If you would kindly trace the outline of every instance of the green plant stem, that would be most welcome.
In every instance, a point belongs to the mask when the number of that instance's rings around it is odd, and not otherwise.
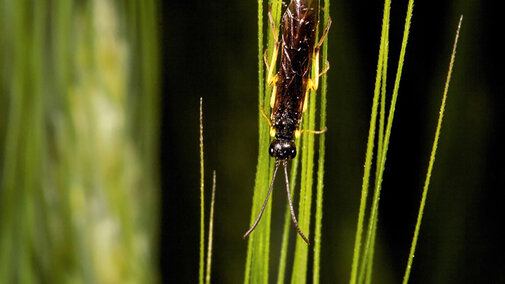
[[[205,282],[206,284],[210,284],[211,274],[211,264],[212,256],[213,234],[214,212],[215,199],[216,183],[216,172],[214,169],[213,174],[213,178],[212,191],[211,200],[209,222],[209,234],[208,236],[207,255],[206,269]]]
[[[258,15],[258,19],[257,23],[258,27],[258,52],[257,56],[258,64],[258,96],[259,100],[258,105],[261,107],[264,101],[264,83],[263,79],[264,75],[264,71],[262,59],[263,45],[263,0],[257,0]],[[249,283],[251,274],[252,250],[252,237],[251,235],[248,241],[248,245],[246,261],[244,277],[244,283]],[[260,122],[258,126],[259,136],[259,140],[258,144],[262,146],[264,139],[264,127],[261,123],[262,116],[260,112],[258,112],[258,121]],[[260,164],[264,159],[259,152],[258,157],[258,164],[256,172],[256,181],[257,183],[259,178]],[[253,196],[253,210],[254,208],[255,196]],[[251,216],[251,222],[253,217],[254,211],[252,211]]]
[[[263,214],[262,219],[255,230],[248,238],[248,246],[244,279],[244,283],[268,283],[270,223],[271,206],[272,198],[271,197]],[[258,159],[254,189],[250,223],[252,225],[261,207],[266,195],[272,173],[273,161],[269,156],[267,152],[270,139],[268,125],[265,121],[260,112],[258,110],[259,148]],[[264,84],[265,78],[263,55],[264,51],[263,46],[264,42],[263,27],[263,0],[258,0],[258,93],[259,100],[258,109],[268,105],[271,88]],[[280,16],[281,1],[270,1],[272,15],[274,22],[278,23]],[[268,33],[268,50],[267,54],[271,57],[276,36]],[[263,108],[266,114],[269,115],[269,109]]]
[[[384,52],[383,67],[383,72],[381,96],[379,119],[378,145],[377,150],[378,155],[377,157],[377,161],[382,161],[382,153],[384,141],[385,114],[386,99],[387,73],[388,59],[389,37],[389,16],[388,14],[387,24],[388,26],[386,30],[385,48]],[[380,169],[376,168],[376,181],[379,174],[379,170]]]
[[[299,227],[308,239],[310,239],[310,212],[312,196],[312,177],[314,160],[313,162],[314,150],[313,151],[314,140],[312,134],[304,134],[302,145],[302,159],[301,184],[299,198],[298,217]],[[306,279],[308,246],[301,237],[297,236],[296,238],[296,242],[291,283],[305,283]],[[307,120],[304,124],[304,129],[314,129],[314,124],[310,116],[314,114],[315,109],[312,109],[312,98],[315,97],[315,92],[310,92],[309,105],[309,109],[306,115]]]
[[[366,270],[365,283],[370,284],[372,279],[373,260],[374,256],[374,251],[373,249],[368,253],[368,257]],[[372,248],[374,248],[376,237],[376,232],[375,232],[377,227],[375,223],[373,230],[374,228],[374,230],[372,233],[372,239],[370,244]]]
[[[199,271],[199,283],[202,284],[204,283],[204,238],[205,234],[204,219],[204,163],[204,158],[203,127],[203,100],[204,99],[200,98],[200,156],[200,240]]]
[[[382,161],[382,152],[384,145],[384,135],[385,113],[386,92],[387,74],[388,55],[389,39],[389,19],[390,7],[386,11],[384,24],[385,26],[383,60],[382,81],[381,85],[380,104],[379,123],[377,147],[377,161]],[[368,265],[368,260],[372,261],[373,249],[368,249],[375,246],[371,241],[375,228],[376,224],[370,215],[368,226],[367,235],[364,247],[363,255],[359,270],[359,274],[358,283],[362,283],[365,279],[365,271],[369,266],[371,272],[371,265]],[[380,169],[377,165],[376,169],[375,178],[375,182],[379,181]],[[374,193],[373,200],[376,200],[377,196],[377,183],[376,182]]]
[[[324,177],[325,149],[325,134],[319,136],[318,170],[317,175],[316,200],[315,229],[314,230],[314,245],[313,268],[313,283],[318,284],[320,281],[320,266],[321,244],[322,219],[323,217],[323,199]],[[324,129],[326,126],[327,80],[327,74],[322,76],[321,87],[321,100],[319,129]],[[323,23],[328,23],[329,17],[330,0],[325,0],[324,4]],[[322,62],[327,62],[328,52],[328,39],[326,39],[322,47]]]
[[[386,22],[390,7],[390,1],[386,0],[384,6],[384,11],[381,37],[378,60],[373,101],[370,122],[366,153],[361,195],[357,226],[354,246],[353,255],[353,259],[351,271],[350,282],[352,284],[356,283],[357,277],[363,227],[364,218],[366,207],[366,203],[368,195],[368,189],[373,152],[374,144],[377,113],[381,78],[383,67],[384,52],[385,48]]]
[[[285,283],[285,281],[287,253],[290,236],[289,232],[291,227],[291,216],[289,204],[286,204],[286,208],[285,210],[283,230],[281,246],[279,261],[277,283],[281,284]],[[295,197],[296,180],[298,170],[299,160],[299,156],[296,156],[292,161],[291,165],[290,180],[290,187],[291,195],[294,200]],[[296,143],[299,145],[300,139],[297,139]]]
[[[365,255],[367,254],[369,249],[374,249],[369,246],[372,238],[372,233],[376,232],[375,225],[377,224],[379,200],[380,198],[380,193],[382,186],[382,181],[387,154],[394,115],[402,72],[410,28],[414,0],[409,0],[404,29],[404,33],[402,43],[398,65],[393,93],[389,111],[383,147],[380,161],[378,161],[378,167],[379,169],[377,178],[375,184],[375,188],[370,217],[370,225],[367,236],[367,245],[365,249]],[[373,259],[368,260],[373,262]]]
[[[301,181],[298,215],[299,227],[308,239],[310,240],[310,223],[312,199],[312,191],[314,167],[314,138],[314,134],[307,133],[303,135],[302,149],[301,154],[302,158]],[[306,283],[307,278],[308,254],[308,245],[301,237],[297,237],[296,242],[294,259],[291,283]],[[308,95],[309,96],[308,101],[309,105],[306,113],[304,114],[303,129],[315,129],[315,114],[317,99],[317,92],[311,90]],[[316,32],[316,39],[318,35]]]
[[[438,120],[433,144],[431,153],[427,172],[419,209],[415,228],[410,250],[407,264],[405,272],[403,279],[403,284],[408,283],[415,251],[419,233],[426,201],[432,171],[435,160],[436,153],[441,129],[448,91],[453,67],[454,63],[458,39],[462,21],[463,17],[461,15],[459,22],[456,33],[454,42],[447,76],[444,91],[440,108]]]
[[[380,114],[379,125],[378,150],[378,156],[377,160],[380,161],[382,157],[383,140],[384,134],[385,115],[386,93],[386,87],[388,56],[388,47],[389,43],[388,41],[389,29],[388,27],[386,38],[386,48],[384,54],[383,78],[381,96]],[[369,251],[366,261],[367,264],[365,280],[367,284],[371,283],[371,278],[373,266],[374,251],[373,249]],[[373,227],[374,231],[372,233],[372,239],[370,243],[370,247],[374,248],[376,236],[377,218]],[[378,176],[378,169],[376,169],[376,180]],[[389,26],[389,20],[388,23]]]

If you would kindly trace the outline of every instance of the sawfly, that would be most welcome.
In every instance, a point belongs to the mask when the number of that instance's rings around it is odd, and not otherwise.
[[[318,24],[319,6],[319,0],[292,0],[283,14],[280,27],[281,35],[280,42],[277,38],[269,65],[265,50],[264,59],[267,70],[267,84],[273,88],[270,104],[272,110],[270,118],[265,114],[262,106],[260,110],[270,126],[270,136],[274,137],[269,147],[269,155],[275,159],[275,168],[268,192],[259,214],[252,226],[244,235],[244,239],[255,229],[261,218],[269,197],[271,193],[276,174],[280,164],[283,164],[288,199],[292,221],[297,231],[308,245],[309,241],[299,227],[292,203],[289,187],[287,168],[288,161],[296,156],[296,146],[294,141],[304,132],[316,134],[324,133],[326,128],[320,131],[300,129],[302,115],[307,109],[309,91],[318,89],[319,79],[329,68],[328,62],[323,72],[319,71],[319,59],[320,49],[331,25],[330,19],[319,41],[315,42]],[[276,28],[270,12],[268,16],[273,34],[277,35]],[[280,52],[280,61],[278,73],[274,73],[279,54]]]

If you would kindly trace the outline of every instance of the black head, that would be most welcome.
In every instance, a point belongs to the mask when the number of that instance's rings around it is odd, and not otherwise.
[[[294,142],[290,140],[276,139],[271,142],[269,149],[269,154],[277,160],[286,160],[294,158],[296,155],[296,146]]]

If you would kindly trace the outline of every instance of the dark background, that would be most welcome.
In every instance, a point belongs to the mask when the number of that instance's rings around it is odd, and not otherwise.
[[[438,150],[411,276],[411,283],[505,283],[505,266],[500,228],[503,224],[503,201],[499,196],[504,188],[503,137],[504,56],[502,11],[491,1],[461,0],[457,1],[416,1],[388,154],[381,198],[374,273],[374,283],[400,283],[405,268],[425,177],[456,28],[460,14],[464,17]],[[162,206],[160,264],[163,279],[175,283],[195,283],[198,277],[199,219],[199,136],[198,120],[199,98],[203,96],[204,106],[206,195],[210,196],[212,170],[217,170],[217,183],[212,280],[216,283],[238,283],[243,280],[247,243],[240,238],[249,225],[257,152],[266,150],[257,147],[257,1],[196,1],[162,1],[160,15],[162,64],[162,137],[161,146]],[[383,5],[382,1],[332,1],[330,11],[333,22],[329,35],[328,119],[323,229],[321,283],[345,283],[349,280],[378,52]],[[408,1],[393,1],[391,19],[388,94],[392,93]],[[271,275],[275,275],[285,199],[279,192],[280,183],[273,192]]]

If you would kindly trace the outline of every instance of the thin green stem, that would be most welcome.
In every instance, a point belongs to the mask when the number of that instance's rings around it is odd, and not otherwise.
[[[314,134],[307,133],[303,135],[302,150],[302,158],[301,181],[299,207],[298,212],[299,226],[307,238],[310,239],[310,228],[312,200],[312,193],[314,166],[314,138],[315,140]],[[307,279],[308,253],[308,246],[303,239],[298,237],[296,240],[295,252],[292,275],[291,279],[291,283],[306,283]],[[308,101],[309,105],[306,114],[304,114],[303,129],[315,129],[315,125],[317,97],[317,91],[310,91]],[[316,31],[316,37],[319,35]]]
[[[210,207],[209,226],[209,233],[208,237],[207,254],[206,269],[205,282],[206,284],[210,284],[211,274],[211,266],[212,254],[213,238],[213,234],[214,212],[215,199],[216,183],[216,172],[214,169],[213,174],[213,181],[212,188],[211,203]]]
[[[368,189],[373,153],[375,134],[377,113],[382,74],[385,45],[386,40],[385,39],[386,31],[387,27],[386,22],[390,7],[390,1],[386,0],[384,6],[384,11],[381,36],[378,60],[373,101],[370,122],[365,161],[361,195],[356,233],[354,246],[352,267],[351,270],[350,283],[353,284],[357,282],[359,259],[361,248],[361,242],[366,204],[368,193]]]
[[[388,24],[387,22],[388,27],[386,31],[386,38],[384,54],[383,69],[382,87],[381,94],[380,111],[379,118],[379,125],[378,142],[377,153],[378,151],[377,161],[381,161],[382,157],[382,153],[384,141],[385,114],[386,98],[387,74],[388,59],[389,39],[389,14],[388,17]],[[379,173],[378,168],[376,168],[376,181]]]
[[[264,102],[264,69],[262,60],[263,44],[263,0],[258,0],[257,4],[258,12],[258,19],[257,23],[258,27],[258,52],[257,56],[258,64],[258,97],[259,99],[258,104],[261,108]],[[248,245],[246,261],[244,277],[244,283],[249,283],[251,274],[252,251],[253,247],[252,244],[252,240],[253,236],[250,236],[248,243]],[[261,122],[262,117],[260,112],[258,110],[258,121],[260,122],[258,126],[259,136],[259,145],[263,144],[265,133],[264,126]],[[256,183],[259,179],[260,165],[264,159],[262,156],[261,151],[258,155],[258,164],[256,174]],[[254,204],[256,199],[253,195],[253,209],[255,208]],[[251,222],[253,217],[254,211],[251,214]]]
[[[421,200],[417,218],[416,224],[412,241],[407,264],[405,272],[403,279],[403,284],[408,283],[417,242],[421,224],[425,205],[427,197],[430,180],[433,167],[435,160],[436,153],[441,129],[448,91],[453,67],[456,53],[457,43],[459,38],[459,34],[463,17],[461,15],[459,22],[456,33],[454,42],[447,76],[443,95],[442,102],[440,107],[439,116],[436,129],[435,136],[430,157],[429,163],[424,186]]]
[[[385,18],[385,26],[386,24],[384,39],[383,65],[380,100],[379,128],[378,131],[377,161],[381,161],[382,157],[382,152],[384,144],[384,135],[385,113],[386,92],[387,74],[388,53],[389,41],[389,10],[388,8]],[[365,242],[362,261],[360,265],[358,283],[362,283],[365,279],[365,271],[368,266],[368,261],[374,259],[370,257],[373,246],[371,241],[375,224],[370,214],[368,225],[367,237]],[[379,167],[376,166],[375,182],[379,181]],[[375,186],[373,200],[375,200],[377,196],[377,183]]]
[[[285,210],[283,230],[281,246],[279,261],[277,283],[280,284],[285,283],[286,266],[288,243],[289,245],[291,222],[292,224],[289,204],[286,204],[286,208]],[[292,161],[291,165],[290,180],[290,189],[292,198],[295,198],[295,192],[294,188],[296,188],[296,180],[298,170],[299,160],[299,156],[296,156]],[[297,142],[299,146],[299,138]]]
[[[383,78],[381,96],[380,114],[379,125],[378,150],[378,156],[377,160],[380,161],[382,157],[383,140],[384,134],[385,115],[386,93],[386,87],[388,55],[388,43],[389,27],[387,31],[386,42],[386,48],[384,54],[384,63]],[[365,281],[367,284],[371,283],[371,278],[373,266],[374,249],[371,249],[365,259],[366,265],[366,272]],[[374,231],[372,233],[372,239],[370,243],[370,247],[374,248],[376,236],[377,218],[373,227]],[[378,170],[376,170],[376,180],[378,176]]]
[[[365,283],[370,284],[372,279],[373,260],[374,256],[374,249],[373,250],[372,248],[368,254],[367,265],[366,270]],[[375,223],[373,230],[374,228],[374,230],[372,233],[372,239],[370,245],[373,249],[374,248],[376,237],[376,232],[375,232],[377,227]]]
[[[255,230],[248,238],[248,247],[244,279],[244,283],[268,283],[270,223],[270,210],[272,198],[270,198],[261,221]],[[272,174],[270,170],[273,168],[273,161],[269,156],[267,151],[270,139],[268,125],[265,121],[260,112],[258,110],[259,149],[254,191],[251,212],[251,219],[250,224],[253,224],[266,196],[270,179]],[[258,108],[268,105],[271,86],[264,85],[265,75],[263,64],[264,43],[263,6],[263,0],[258,0],[258,71]],[[281,2],[270,0],[271,7],[271,12],[275,23],[279,23],[280,15]],[[276,35],[268,34],[268,54],[270,57],[273,50]],[[269,115],[269,109],[264,108],[264,111]]]
[[[204,153],[203,130],[203,100],[204,99],[200,98],[200,132],[200,241],[199,272],[199,283],[202,284],[204,283],[204,250],[205,252],[204,243],[205,230],[204,223],[204,211],[205,213],[204,206]]]
[[[298,213],[298,220],[300,229],[304,232],[305,235],[308,239],[310,235],[308,231],[308,222],[306,214],[307,210],[307,202],[310,202],[311,194],[309,183],[312,184],[312,169],[310,161],[310,150],[309,141],[311,134],[306,134],[302,137],[301,166],[301,176]],[[302,238],[297,236],[296,241],[294,259],[291,279],[291,283],[304,283],[306,280],[307,245]],[[309,97],[309,107],[305,116],[305,120],[303,124],[303,129],[315,129],[309,125],[311,125],[309,116],[312,114],[312,99]],[[313,97],[314,93],[310,92],[309,96]]]
[[[388,117],[381,158],[378,162],[378,166],[379,170],[375,184],[375,188],[370,217],[370,225],[367,236],[367,246],[365,250],[374,249],[369,246],[372,238],[372,234],[376,231],[375,227],[377,223],[378,213],[378,209],[382,184],[382,180],[385,167],[386,158],[387,154],[394,115],[399,88],[407,45],[413,9],[414,0],[409,0],[404,29],[404,33],[402,43],[398,65],[393,93],[389,111],[388,113]],[[373,259],[369,259],[369,261],[373,261]]]
[[[315,218],[314,241],[313,272],[313,283],[318,284],[320,281],[321,234],[322,228],[323,206],[324,171],[325,155],[325,135],[320,135],[319,140],[319,152],[316,194],[316,211]],[[327,74],[322,76],[321,87],[321,95],[320,114],[319,129],[324,129],[326,126],[327,80]],[[324,4],[323,23],[327,23],[329,19],[330,0],[325,0]],[[327,62],[328,52],[328,39],[326,39],[322,47],[322,62]]]

